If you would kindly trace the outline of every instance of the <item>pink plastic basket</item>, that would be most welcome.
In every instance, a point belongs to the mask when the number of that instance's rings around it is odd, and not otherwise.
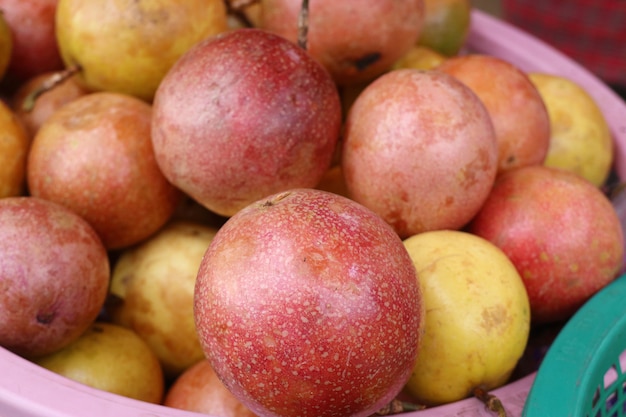
[[[146,403],[97,390],[57,375],[5,350],[0,347],[0,416],[7,417],[188,417],[203,415]],[[472,16],[472,26],[467,45],[469,51],[493,55],[509,61],[525,71],[545,72],[565,76],[580,84],[589,92],[600,106],[609,124],[615,139],[616,151],[616,170],[619,178],[626,179],[626,105],[613,91],[586,70],[557,51],[525,33],[476,9]],[[420,411],[402,414],[407,417],[418,417],[493,416],[478,399],[469,398],[455,403]],[[511,417],[521,416],[524,405],[536,374],[531,374],[492,392],[501,400]]]

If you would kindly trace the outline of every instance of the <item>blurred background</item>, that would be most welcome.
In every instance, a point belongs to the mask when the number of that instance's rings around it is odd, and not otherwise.
[[[501,16],[502,11],[501,2],[498,0],[472,0],[472,5],[477,8],[484,11],[497,16]]]

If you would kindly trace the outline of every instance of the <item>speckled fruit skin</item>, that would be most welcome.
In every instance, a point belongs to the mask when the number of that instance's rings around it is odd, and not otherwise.
[[[256,417],[256,415],[238,400],[224,385],[220,380],[207,359],[203,359],[191,366],[174,381],[166,393],[163,404],[168,407],[223,417]]]
[[[559,321],[567,318],[592,295],[616,278],[622,264],[624,250],[623,231],[616,213],[607,197],[595,186],[572,172],[543,166],[531,166],[512,170],[499,176],[489,197],[468,228],[470,232],[489,240],[502,249],[516,266],[525,284],[530,299],[532,320],[537,323]]]
[[[17,84],[44,72],[60,70],[64,66],[58,48],[55,35],[55,14],[58,0],[0,0],[0,8],[8,25],[11,30],[13,45],[11,58],[6,75]]]
[[[613,167],[616,151],[611,130],[604,114],[596,101],[585,88],[567,77],[553,74],[534,72],[527,75],[542,97],[548,110],[551,124],[551,134],[550,143],[544,165],[570,170],[580,175],[599,187],[605,184]]]
[[[193,295],[198,267],[205,252],[217,229],[188,221],[172,220],[148,239],[121,252],[112,269],[110,288],[111,303],[107,303],[106,312],[111,322],[130,328],[145,341],[160,361],[165,377],[171,380],[179,375],[192,364],[203,358],[204,354],[197,337],[193,314]]]
[[[424,15],[424,0],[342,0],[318,0],[310,2],[309,10],[307,40],[307,51],[327,68],[339,86],[370,81],[387,70],[416,43],[423,25]],[[303,2],[299,0],[263,0],[258,26],[278,34],[294,42],[298,40],[298,18]]]
[[[29,96],[36,90],[42,87],[46,81],[55,74],[52,72],[47,72],[38,75],[26,81],[20,85],[11,98],[11,107],[24,126],[31,140],[33,138],[42,124],[57,110],[64,105],[75,99],[88,94],[88,91],[79,84],[76,76],[71,77],[40,95],[36,99],[32,108],[26,108],[24,105]]]
[[[314,189],[299,189],[277,194],[249,205],[222,226],[207,251],[200,267],[195,290],[195,318],[201,342],[214,369],[231,392],[256,413],[263,416],[368,416],[379,410],[396,396],[408,378],[418,353],[423,327],[423,311],[421,291],[414,266],[400,239],[384,221],[366,208],[342,196]]]
[[[0,198],[24,195],[26,191],[26,166],[30,145],[30,140],[27,132],[15,112],[3,102],[0,102]]]
[[[91,226],[76,214],[57,204],[33,197],[7,197],[0,200],[0,345],[20,355],[31,357],[46,355],[64,347],[79,337],[97,317],[103,305],[108,289],[110,268],[107,253],[101,241]]]
[[[386,220],[402,238],[424,231],[442,229],[457,229],[469,222],[487,197],[496,175],[497,163],[497,147],[494,130],[485,107],[470,89],[449,75],[440,72],[403,69],[387,73],[370,84],[357,98],[349,111],[345,128],[341,162],[350,197],[374,211]]]
[[[498,173],[524,166],[542,164],[546,157],[550,143],[550,120],[548,111],[541,96],[527,74],[509,62],[493,56],[476,54],[451,57],[437,68],[455,77],[472,89],[479,97],[487,109],[493,122],[499,147]]]
[[[426,328],[419,356],[410,379],[407,383],[406,390],[419,404],[433,405],[450,403],[467,398],[475,387],[480,386],[489,391],[499,387],[510,381],[510,377],[525,349],[529,337],[531,313],[527,294],[522,280],[514,265],[500,249],[490,242],[473,234],[460,231],[442,230],[422,233],[406,239],[404,243],[418,271],[426,313]]]
[[[67,68],[78,64],[81,68],[78,77],[82,84],[92,91],[112,91],[132,95],[151,103],[158,86],[173,64],[196,43],[227,30],[226,6],[223,0],[114,0],[58,0],[56,16],[56,36],[60,53]]]
[[[56,112],[41,126],[32,143],[27,164],[27,181],[31,195],[57,202],[73,210],[86,219],[100,235],[107,249],[121,249],[137,243],[150,236],[162,227],[174,213],[182,193],[164,177],[156,162],[151,141],[151,121],[152,111],[150,105],[132,96],[107,92],[99,92],[85,95],[70,102]]]
[[[162,82],[155,96],[152,131],[155,153],[161,169],[170,181],[211,211],[227,217],[260,198],[292,188],[315,187],[329,167],[338,141],[341,125],[341,107],[337,89],[328,72],[301,48],[283,38],[265,31],[247,28],[234,30],[207,40],[197,45],[175,65]]]
[[[163,374],[158,358],[142,338],[130,329],[104,321],[97,321],[92,324],[78,339],[61,350],[37,359],[35,363],[44,368],[85,385],[104,391],[145,402],[161,404],[165,386]]]

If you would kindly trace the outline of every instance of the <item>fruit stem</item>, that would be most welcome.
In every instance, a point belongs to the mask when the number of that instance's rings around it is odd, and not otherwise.
[[[381,409],[376,412],[373,416],[385,416],[403,413],[411,411],[416,411],[425,409],[426,407],[423,405],[413,404],[395,399]]]
[[[626,189],[626,182],[617,182],[617,183],[605,186],[604,193],[611,199],[615,199],[619,194],[624,192]]]
[[[259,2],[259,0],[223,0],[228,14],[235,17],[237,19],[246,27],[253,27],[252,23],[248,17],[245,12],[245,8],[246,8]]]
[[[491,394],[486,390],[481,387],[476,387],[473,391],[473,395],[478,399],[485,405],[486,409],[497,414],[498,417],[509,417],[502,403],[496,396]]]
[[[240,11],[253,4],[258,3],[259,0],[225,0],[226,6],[229,11]]]
[[[309,0],[303,0],[302,5],[300,11],[298,22],[298,44],[302,49],[307,50],[308,27],[309,7]]]
[[[56,72],[46,79],[41,85],[26,96],[22,105],[22,109],[27,112],[30,112],[33,108],[38,97],[44,93],[51,90],[76,74],[82,70],[79,65],[73,65],[63,70]]]

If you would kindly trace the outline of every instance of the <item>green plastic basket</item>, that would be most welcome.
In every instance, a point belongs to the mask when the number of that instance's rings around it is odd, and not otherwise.
[[[565,325],[547,352],[538,371],[524,406],[522,417],[617,417],[626,416],[626,274],[622,276],[600,291],[585,304],[578,311]]]

